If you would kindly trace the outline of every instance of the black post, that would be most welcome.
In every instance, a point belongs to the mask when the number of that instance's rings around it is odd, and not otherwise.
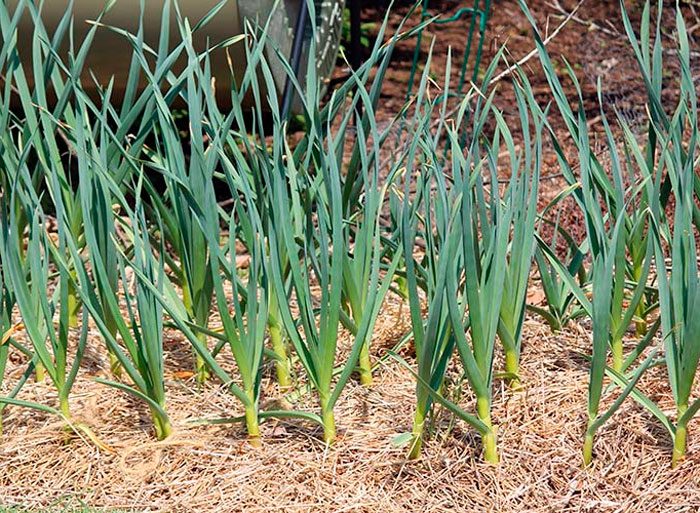
[[[304,35],[308,18],[308,8],[307,1],[313,0],[301,0],[298,17],[295,24],[294,37],[290,61],[291,68],[297,78],[299,70],[304,41]],[[286,78],[282,101],[282,120],[287,120],[291,110],[292,102],[294,98],[294,89],[290,77]]]
[[[350,8],[350,28],[351,48],[350,63],[353,68],[357,69],[361,66],[362,62],[361,25],[361,16],[362,0],[349,0]]]

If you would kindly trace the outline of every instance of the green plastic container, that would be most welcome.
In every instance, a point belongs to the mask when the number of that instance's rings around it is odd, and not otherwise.
[[[294,31],[300,4],[299,0],[276,1],[272,0],[230,0],[207,25],[195,34],[195,47],[200,51],[232,36],[243,33],[245,22],[263,25],[272,14],[269,34],[288,58],[291,52]],[[106,28],[99,28],[86,64],[102,86],[115,76],[115,98],[123,92],[131,60],[132,49],[124,37]],[[333,70],[340,40],[344,0],[315,0],[317,27],[316,33],[318,73],[321,80],[325,80]],[[138,31],[140,0],[117,0],[103,19],[102,24],[118,27],[134,34]],[[74,0],[73,7],[76,42],[81,40],[90,28],[89,20],[95,20],[104,7],[105,0]],[[145,42],[156,49],[158,44],[164,0],[146,0],[144,14]],[[218,96],[224,101],[230,97],[231,78],[225,49],[216,49],[211,58]],[[26,70],[30,70],[31,44],[34,30],[30,13],[26,8],[18,32],[19,51]],[[183,17],[189,18],[191,27],[218,4],[219,0],[179,0],[178,5]],[[47,0],[40,14],[48,32],[51,35],[71,3],[67,0]],[[243,41],[228,48],[235,75],[242,76],[246,65]],[[268,48],[268,60],[272,69],[278,93],[282,93],[286,76],[272,50]],[[307,22],[307,29],[304,35],[306,42],[300,68],[300,76],[304,74],[308,57],[309,42],[312,34],[311,24]],[[173,44],[179,40],[173,7],[171,11],[171,38]],[[86,73],[82,81],[85,88],[92,88],[90,75]],[[11,12],[15,11],[19,0],[6,0]]]

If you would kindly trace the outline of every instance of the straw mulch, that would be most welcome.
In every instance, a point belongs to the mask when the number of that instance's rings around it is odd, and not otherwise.
[[[69,510],[86,504],[93,508],[124,511],[290,511],[439,512],[443,511],[546,512],[696,512],[700,507],[700,434],[691,424],[688,460],[675,470],[669,469],[671,442],[655,420],[631,401],[600,431],[593,468],[582,470],[580,452],[586,409],[586,363],[579,353],[587,349],[587,330],[576,325],[566,335],[554,336],[534,318],[526,322],[523,361],[524,392],[514,393],[503,383],[496,382],[494,420],[499,426],[500,466],[481,463],[478,436],[463,423],[442,412],[432,422],[433,435],[420,461],[406,461],[406,450],[391,443],[396,436],[411,429],[414,384],[409,372],[389,358],[381,368],[371,390],[351,383],[337,407],[339,439],[330,449],[320,441],[320,429],[304,423],[270,421],[263,426],[264,447],[251,449],[240,426],[193,426],[191,420],[239,414],[236,401],[213,383],[200,390],[180,372],[168,375],[168,405],[174,425],[174,435],[165,442],[154,442],[143,405],[119,392],[93,382],[92,377],[107,374],[103,354],[93,349],[87,370],[78,379],[71,402],[76,419],[87,423],[113,452],[97,449],[95,444],[67,432],[55,417],[11,406],[6,412],[4,435],[0,443],[0,506],[21,506],[33,510]],[[408,327],[407,309],[396,302],[387,306],[375,335],[374,351],[377,356],[393,346]],[[664,386],[663,368],[653,369],[641,385],[667,408],[671,407],[669,390]],[[187,367],[189,352],[180,340],[168,339],[168,369]],[[21,396],[51,405],[55,395],[49,385],[30,383]],[[278,392],[270,381],[265,386],[265,402],[273,401]],[[311,397],[304,397],[298,406],[314,408]],[[467,387],[461,404],[470,407]],[[402,351],[410,360],[409,346]]]

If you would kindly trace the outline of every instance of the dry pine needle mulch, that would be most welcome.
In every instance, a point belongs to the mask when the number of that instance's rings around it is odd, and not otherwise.
[[[398,434],[411,430],[414,384],[409,372],[390,359],[377,372],[374,386],[368,390],[351,382],[336,408],[340,439],[329,449],[320,440],[320,430],[305,423],[271,421],[263,425],[264,448],[251,449],[240,426],[193,426],[190,420],[235,415],[239,409],[235,399],[212,383],[201,389],[172,375],[168,381],[168,406],[174,426],[174,435],[163,443],[154,440],[142,405],[116,390],[94,383],[93,376],[106,373],[103,355],[93,354],[94,366],[79,376],[71,400],[75,417],[86,422],[113,452],[100,450],[91,442],[66,432],[59,420],[43,413],[13,407],[7,408],[0,450],[0,505],[60,509],[84,505],[107,510],[177,512],[181,511],[396,512],[488,511],[499,512],[683,512],[700,510],[700,433],[691,425],[687,460],[678,469],[670,470],[671,441],[653,418],[630,400],[598,434],[593,468],[582,470],[580,453],[586,408],[587,365],[579,355],[588,345],[587,329],[573,329],[571,333],[555,336],[536,319],[527,319],[522,362],[525,392],[512,393],[505,384],[495,382],[494,419],[499,426],[500,466],[487,465],[480,461],[478,437],[469,427],[443,413],[434,418],[432,438],[426,444],[422,461],[410,462],[405,459],[406,450],[391,443]],[[407,310],[398,303],[388,304],[375,333],[375,355],[393,346],[408,327]],[[671,408],[670,393],[664,386],[664,368],[653,369],[642,385],[667,410]],[[48,384],[28,383],[20,397],[50,404],[55,395]],[[182,343],[170,339],[166,356],[170,369],[189,354]],[[275,397],[274,383],[265,384],[265,400]],[[298,407],[315,408],[309,396]],[[470,397],[464,396],[462,404],[469,408]]]

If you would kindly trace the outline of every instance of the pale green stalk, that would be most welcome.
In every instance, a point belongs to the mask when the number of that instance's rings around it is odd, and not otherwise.
[[[388,289],[390,279],[379,280],[380,259],[378,211],[387,188],[367,192],[368,207],[367,238],[351,245],[342,202],[342,159],[347,127],[357,107],[361,104],[368,116],[370,129],[375,141],[375,147],[365,146],[362,151],[368,158],[360,161],[360,173],[371,177],[378,170],[369,168],[369,158],[376,159],[376,141],[385,136],[377,131],[370,99],[359,78],[355,78],[358,93],[348,104],[345,113],[335,107],[336,102],[345,103],[345,99],[334,95],[330,102],[330,109],[338,112],[339,129],[332,128],[332,117],[322,124],[313,113],[319,98],[314,66],[310,65],[306,71],[306,88],[300,101],[308,115],[304,151],[292,154],[286,142],[285,129],[274,101],[270,102],[274,121],[270,164],[263,168],[264,183],[269,195],[266,200],[269,245],[271,253],[270,271],[282,321],[308,379],[318,396],[325,441],[332,444],[336,436],[334,407],[346,383],[353,372],[377,316],[380,300]],[[354,338],[348,359],[340,365],[340,376],[335,380],[338,333],[343,313],[343,297],[350,293],[345,287],[344,272],[354,272],[347,255],[360,256],[354,250],[368,251],[368,267],[356,276],[357,284],[368,291],[364,301],[361,293],[356,295],[357,305],[363,302],[361,322],[354,328]],[[261,58],[260,71],[268,90],[273,84],[267,64]],[[290,291],[288,296],[285,280],[286,258],[288,262]],[[254,97],[259,101],[257,85],[252,82]],[[296,224],[299,220],[303,227],[299,238]],[[292,300],[297,305],[298,315],[290,308]],[[320,295],[315,292],[316,285],[320,288]],[[364,140],[360,131],[359,144]],[[356,315],[361,313],[356,305]]]
[[[190,137],[191,145],[189,159],[185,156],[179,132],[169,111],[159,110],[160,126],[158,133],[161,150],[152,157],[156,166],[163,170],[166,177],[167,189],[166,196],[167,202],[158,203],[160,216],[166,218],[164,236],[174,251],[178,266],[175,271],[182,289],[183,302],[190,322],[206,330],[211,309],[213,289],[213,281],[209,246],[205,235],[189,205],[190,200],[203,206],[208,182],[213,171],[210,167],[217,164],[217,159],[208,158],[205,154],[201,109],[202,96],[201,88],[196,82],[191,57],[187,84]],[[203,383],[209,378],[209,371],[199,353],[195,351],[195,369],[197,382]],[[204,332],[198,332],[197,343],[203,347],[207,347],[207,337]]]
[[[443,169],[435,164],[442,162],[438,155],[443,141],[441,135],[446,133],[451,148],[459,148],[459,135],[446,125],[444,97],[434,103],[424,103],[429,67],[427,66],[416,96],[416,112],[412,129],[417,131],[409,147],[400,232],[406,255],[406,277],[417,363],[416,405],[409,458],[420,457],[426,420],[434,400],[472,426],[481,434],[485,460],[494,463],[498,461],[495,430],[490,413],[493,354],[500,312],[511,218],[511,206],[501,203],[493,160],[479,158],[483,128],[491,110],[492,97],[469,96],[460,104],[456,126],[462,126],[468,108],[475,104],[470,111],[472,141],[467,145],[466,157],[453,150],[449,171],[453,185],[448,186]],[[476,414],[468,413],[445,398],[443,388],[446,369],[456,345],[459,351],[467,379],[476,396]],[[479,174],[485,167],[491,170],[491,192],[496,191],[488,202],[482,191],[483,183]],[[425,256],[418,262],[413,256],[416,236],[424,238]],[[438,128],[434,134],[426,135],[432,121],[433,107],[440,105]],[[425,291],[427,303],[427,319],[423,319],[419,287]],[[497,65],[492,63],[483,82],[487,84]],[[420,165],[419,172],[414,172],[411,166],[417,160]],[[445,83],[449,84],[449,58]],[[494,139],[494,146],[500,147],[498,134]],[[474,222],[485,231],[479,235]],[[471,345],[464,333],[468,330],[471,336]],[[418,175],[412,188],[413,173]],[[447,87],[443,97],[450,95]],[[464,317],[468,305],[469,315]]]
[[[605,223],[601,216],[610,216],[613,220],[623,216],[623,241],[618,249],[620,258],[626,259],[625,253],[629,254],[626,267],[619,263],[617,275],[618,283],[628,279],[635,289],[631,292],[619,286],[612,303],[613,313],[612,325],[613,335],[610,342],[613,353],[613,366],[616,371],[622,371],[625,359],[622,353],[622,337],[630,322],[634,321],[640,335],[645,334],[646,317],[654,307],[648,299],[645,287],[648,276],[651,248],[645,227],[647,207],[651,199],[643,187],[640,193],[626,194],[625,177],[633,187],[638,185],[639,179],[628,157],[624,162],[620,157],[616,140],[608,123],[602,99],[603,84],[598,83],[601,118],[604,130],[607,153],[610,157],[609,172],[602,163],[589,140],[589,129],[585,115],[581,87],[572,68],[566,63],[567,76],[572,82],[577,96],[575,108],[570,104],[555,68],[540,37],[527,7],[521,2],[524,11],[532,24],[541,63],[556,103],[578,153],[581,179],[575,175],[575,165],[569,161],[553,129],[547,124],[563,174],[570,186],[574,187],[573,196],[583,211],[587,212],[588,242],[595,262]],[[623,310],[622,304],[627,296],[634,299],[634,315],[630,317]],[[601,210],[593,201],[603,200],[605,210],[596,213],[597,219],[590,217],[590,209]],[[639,298],[635,293],[638,287],[642,287]],[[652,147],[656,143],[650,139],[649,143]],[[633,205],[627,205],[626,201],[634,201]]]
[[[92,278],[82,264],[78,269],[76,287],[84,304],[125,374],[130,378],[132,385],[101,379],[97,381],[121,390],[145,402],[149,409],[157,440],[162,440],[170,436],[172,429],[166,410],[163,347],[163,315],[160,299],[162,295],[165,278],[162,260],[159,264],[153,256],[141,207],[137,204],[137,212],[130,214],[130,223],[134,228],[132,240],[133,248],[133,258],[127,262],[124,253],[119,253],[120,284],[126,307],[128,319],[122,318],[119,295],[107,284],[107,272],[96,236],[97,227],[92,225],[92,219],[86,217],[86,227],[85,232]],[[145,276],[149,281],[149,286],[138,280],[133,294],[126,273],[127,265],[140,276]],[[115,322],[121,345],[117,340],[108,322]],[[75,257],[78,249],[73,242],[70,249]],[[61,261],[60,266],[64,267],[66,263]],[[116,188],[112,183],[114,194]]]
[[[426,95],[432,51],[432,45],[416,96],[416,107],[413,119],[407,130],[410,142],[406,156],[407,168],[404,174],[404,187],[399,216],[398,239],[404,252],[406,289],[410,310],[412,333],[416,356],[416,403],[410,439],[409,458],[416,459],[421,456],[426,422],[435,398],[442,386],[447,366],[452,356],[455,344],[445,301],[446,280],[454,278],[454,270],[449,266],[454,264],[460,238],[448,236],[453,224],[454,213],[450,212],[446,187],[441,173],[425,163],[438,160],[437,155],[437,137],[431,140],[426,134],[436,104],[428,101]],[[425,242],[426,255],[419,262],[414,255],[418,236]],[[449,92],[451,64],[451,54],[448,55],[444,84]],[[419,289],[423,289],[427,303],[427,318],[423,319],[423,304]],[[424,140],[433,144],[422,144]],[[411,193],[415,183],[415,194]],[[433,186],[437,192],[432,194]]]
[[[57,246],[53,246],[45,230],[45,219],[36,203],[22,191],[26,185],[20,182],[15,182],[12,196],[20,197],[30,221],[26,261],[20,255],[19,247],[23,242],[22,234],[15,233],[18,226],[14,210],[0,213],[2,217],[2,232],[0,248],[4,270],[10,280],[20,314],[37,361],[41,364],[58,393],[58,407],[54,408],[30,401],[21,401],[11,398],[1,398],[1,402],[20,405],[58,414],[67,422],[71,422],[69,395],[78,370],[87,339],[87,323],[83,321],[76,353],[71,363],[69,359],[69,334],[68,285],[70,278],[67,269],[59,270],[53,293],[50,285],[54,276],[49,270],[49,263],[53,254],[64,251],[67,243],[65,225],[59,220],[57,236]],[[54,328],[54,319],[58,316],[58,329]],[[62,212],[58,209],[59,218]],[[29,213],[36,208],[35,213]]]
[[[498,191],[497,156],[500,149],[498,128],[491,147],[484,147],[485,155],[481,161],[476,145],[472,147],[474,166],[460,154],[454,151],[452,168],[455,182],[454,187],[462,193],[459,205],[459,228],[462,240],[460,279],[463,271],[464,287],[461,292],[456,285],[456,280],[447,280],[447,295],[451,319],[458,349],[468,381],[476,396],[478,418],[486,427],[482,440],[485,460],[491,463],[498,463],[495,428],[492,423],[491,414],[493,363],[495,343],[499,322],[506,272],[508,244],[514,207],[510,197],[502,202]],[[488,173],[490,185],[486,188],[482,177],[482,163]],[[457,145],[458,139],[456,133],[450,133],[452,144]],[[470,341],[465,337],[468,329]]]
[[[510,180],[503,199],[512,209],[512,232],[509,237],[508,252],[504,273],[503,292],[499,318],[498,335],[505,351],[505,371],[515,389],[521,386],[519,367],[521,349],[522,329],[525,317],[527,292],[533,256],[536,230],[537,208],[542,150],[543,121],[539,118],[535,119],[533,134],[531,134],[531,113],[535,100],[525,73],[520,73],[520,83],[516,83],[515,91],[520,119],[523,151],[517,151],[510,129],[499,111],[493,111],[507,150],[510,166]],[[487,217],[483,219],[488,227],[491,217]]]
[[[700,408],[700,400],[691,398],[700,360],[700,266],[696,241],[699,232],[694,217],[697,209],[694,186],[697,180],[696,161],[698,157],[698,118],[697,99],[691,65],[688,35],[680,10],[676,17],[676,26],[679,61],[681,65],[680,96],[676,110],[666,126],[653,124],[661,150],[658,156],[658,166],[653,177],[654,183],[659,183],[663,175],[670,186],[670,194],[674,201],[673,222],[667,221],[663,207],[663,196],[653,204],[655,261],[658,271],[658,287],[660,307],[661,330],[663,337],[668,378],[676,409],[675,426],[657,407],[648,406],[668,430],[673,440],[672,466],[677,466],[686,455],[688,425]]]
[[[11,399],[15,398],[37,365],[38,357],[29,349],[15,340],[14,334],[24,329],[21,323],[13,323],[13,311],[16,305],[16,299],[12,287],[12,280],[6,265],[0,267],[0,388],[5,382],[6,377],[5,373],[11,349],[14,349],[24,354],[30,362],[23,374],[10,390],[7,397]],[[11,228],[5,225],[8,221],[9,198],[3,194],[0,198],[0,208],[3,212],[0,216],[0,231],[3,235],[0,239],[0,244],[4,244]],[[0,401],[0,437],[2,434],[3,416],[7,403]],[[15,230],[19,226],[20,231],[24,232],[24,222],[14,225]],[[24,252],[20,252],[20,259],[24,262]],[[19,244],[15,241],[10,243],[16,247]]]

